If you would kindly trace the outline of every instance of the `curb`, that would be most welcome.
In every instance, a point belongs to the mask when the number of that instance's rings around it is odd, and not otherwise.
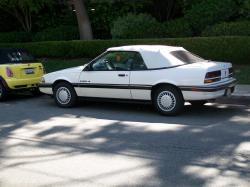
[[[230,97],[223,97],[216,99],[216,103],[225,104],[232,104],[239,105],[250,106],[250,97],[248,96],[243,96],[233,95]]]

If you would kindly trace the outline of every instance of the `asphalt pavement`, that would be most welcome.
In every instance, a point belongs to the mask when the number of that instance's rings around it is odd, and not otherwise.
[[[187,104],[182,115],[174,117],[159,116],[150,105],[82,102],[76,108],[68,109],[58,108],[49,96],[33,97],[26,95],[21,96],[13,96],[7,101],[0,104],[0,187],[22,186],[118,186],[246,186],[250,186],[250,100],[244,97],[221,100],[217,103],[209,104],[201,108],[195,108]]]

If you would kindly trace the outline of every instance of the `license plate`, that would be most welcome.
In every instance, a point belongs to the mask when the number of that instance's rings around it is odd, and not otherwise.
[[[28,74],[34,74],[34,69],[25,69],[25,73]]]
[[[225,78],[227,78],[229,75],[229,69],[224,69],[221,71],[221,75],[222,79]]]

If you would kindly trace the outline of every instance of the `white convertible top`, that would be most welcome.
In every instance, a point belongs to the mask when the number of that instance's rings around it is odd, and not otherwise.
[[[157,45],[130,45],[132,46],[128,46],[114,47],[110,48],[106,51],[132,51],[139,52],[141,55],[148,68],[159,68],[181,65],[185,63],[181,61],[176,58],[172,55],[171,56],[170,52],[180,50],[185,50],[184,48],[180,47],[171,46]]]

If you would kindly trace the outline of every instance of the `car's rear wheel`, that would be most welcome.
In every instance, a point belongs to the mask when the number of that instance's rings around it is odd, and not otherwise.
[[[184,106],[184,100],[181,91],[180,91],[176,88],[172,86],[162,86],[155,91],[153,97],[153,103],[157,111],[164,115],[176,115],[180,113],[183,110]]]
[[[66,82],[60,82],[62,83],[58,83],[54,88],[54,90],[53,92],[55,101],[58,106],[66,108],[72,107],[76,104],[77,96],[75,91],[72,85]]]
[[[206,104],[208,102],[205,100],[198,100],[194,101],[190,101],[191,105],[194,107],[200,107]]]
[[[5,88],[1,82],[0,84],[0,101],[4,101],[5,100],[7,96],[7,92]]]

